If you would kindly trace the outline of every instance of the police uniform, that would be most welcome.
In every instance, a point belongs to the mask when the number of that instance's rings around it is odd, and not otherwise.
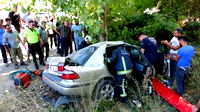
[[[41,48],[42,50],[38,36],[39,34],[38,30],[35,28],[32,30],[28,28],[26,28],[24,32],[24,35],[28,43],[28,45],[30,52],[31,53],[33,57],[33,61],[35,65],[36,69],[37,69],[39,68],[37,62],[36,58],[36,54],[37,52],[39,56],[39,60],[41,65],[45,65],[43,61],[43,57],[44,58]]]

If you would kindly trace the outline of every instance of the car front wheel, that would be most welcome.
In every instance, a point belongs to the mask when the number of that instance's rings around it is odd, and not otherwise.
[[[94,99],[97,100],[104,100],[109,101],[113,100],[114,96],[114,85],[113,81],[109,80],[101,80],[97,85],[95,90]]]

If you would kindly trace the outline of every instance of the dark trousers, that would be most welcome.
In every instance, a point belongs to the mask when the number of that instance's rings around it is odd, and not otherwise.
[[[0,47],[3,59],[3,62],[6,63],[8,62],[7,59],[6,51],[3,45],[0,45]]]
[[[176,71],[177,65],[177,61],[171,60],[170,61],[170,75],[168,87],[169,85],[171,87],[173,85]]]
[[[183,95],[184,87],[184,83],[185,75],[188,73],[189,69],[190,68],[185,68],[185,69],[178,67],[176,69],[176,75],[175,73],[176,77],[176,81],[177,89],[177,95],[178,93],[181,97]]]
[[[45,55],[46,57],[45,58],[46,60],[49,56],[49,46],[48,42],[46,43],[44,43],[42,47],[43,47],[43,55],[44,53],[44,47],[46,52]]]
[[[57,33],[56,35],[57,43],[57,53],[61,54],[60,53],[60,43],[61,45],[60,41],[60,37]]]
[[[28,44],[29,49],[31,54],[32,54],[33,60],[33,61],[35,64],[35,66],[38,66],[36,56],[36,52],[39,56],[39,60],[41,65],[43,62],[44,57],[43,54],[42,49],[40,45],[40,42],[38,42],[34,44]]]
[[[52,50],[53,44],[53,39],[54,41],[55,46],[57,46],[57,42],[55,34],[51,34],[49,35],[50,41],[50,45]]]
[[[72,42],[70,39],[69,45],[70,44],[69,48],[70,46],[70,53],[74,52],[73,51]]]
[[[116,90],[119,95],[120,95],[121,101],[126,101],[127,99],[127,95],[126,88],[125,87],[127,83],[125,79],[126,74],[124,75],[115,75],[115,82],[117,87]]]
[[[64,53],[66,57],[68,54],[68,50],[70,47],[71,40],[67,38],[62,37],[60,38],[61,44],[61,51],[60,55],[63,56]]]

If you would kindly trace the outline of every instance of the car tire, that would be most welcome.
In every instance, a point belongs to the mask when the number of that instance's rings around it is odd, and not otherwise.
[[[114,82],[110,80],[102,80],[97,84],[96,88],[94,92],[95,92],[94,95],[94,100],[98,101],[99,100],[112,101],[114,97]]]

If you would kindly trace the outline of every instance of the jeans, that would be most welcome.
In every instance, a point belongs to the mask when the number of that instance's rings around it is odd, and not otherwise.
[[[3,59],[3,62],[6,63],[8,62],[7,59],[6,51],[3,45],[0,45],[0,47]]]
[[[177,95],[178,93],[181,97],[183,95],[184,87],[184,82],[185,76],[188,72],[189,70],[189,66],[188,68],[184,68],[178,67],[176,69],[176,75],[175,73],[176,77],[177,89]]]
[[[61,52],[60,54],[62,57],[64,53],[66,57],[68,55],[68,51],[70,47],[71,40],[67,38],[62,37],[60,38],[61,46]]]
[[[76,50],[80,50],[81,48],[80,49],[81,39],[83,37],[74,37],[75,47]]]
[[[170,75],[168,87],[169,85],[171,87],[173,85],[174,81],[174,79],[176,71],[177,65],[177,61],[171,60],[170,61]]]

